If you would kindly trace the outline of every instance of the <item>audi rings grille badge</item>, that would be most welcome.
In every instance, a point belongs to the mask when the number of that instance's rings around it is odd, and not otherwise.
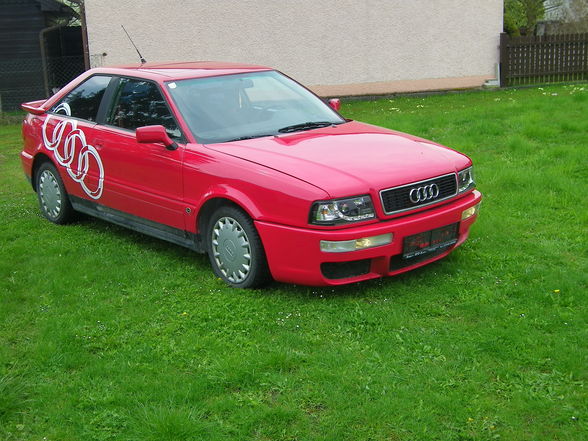
[[[415,204],[424,202],[432,200],[438,197],[440,193],[439,186],[435,183],[431,184],[417,187],[411,189],[409,193],[409,198],[411,202]]]
[[[394,187],[388,188],[380,191],[380,199],[385,214],[390,215],[415,209],[449,199],[457,195],[457,173],[449,173],[424,180]]]

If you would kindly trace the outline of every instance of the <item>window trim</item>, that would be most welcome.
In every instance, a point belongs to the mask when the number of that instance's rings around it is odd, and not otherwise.
[[[106,116],[110,107],[112,102],[113,96],[118,85],[120,77],[113,76],[103,96],[103,99],[98,110],[96,121],[98,125],[105,125]]]

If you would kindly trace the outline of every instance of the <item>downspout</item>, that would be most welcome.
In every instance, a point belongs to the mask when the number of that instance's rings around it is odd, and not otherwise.
[[[45,42],[45,34],[52,31],[67,26],[64,24],[59,24],[51,27],[47,27],[41,30],[39,34],[39,39],[41,54],[44,84],[46,98],[50,98],[49,89],[49,85],[48,78],[46,53]]]
[[[88,41],[87,26],[86,19],[85,2],[82,0],[71,0],[75,3],[79,5],[80,9],[80,18],[82,38],[83,50],[84,62],[85,70],[91,69],[90,62]]]

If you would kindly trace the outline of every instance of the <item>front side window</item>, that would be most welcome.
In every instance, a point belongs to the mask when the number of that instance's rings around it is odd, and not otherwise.
[[[152,82],[137,79],[121,78],[112,108],[107,118],[107,124],[130,130],[134,130],[139,127],[151,125],[161,125],[165,127],[170,137],[176,139],[181,139],[181,133],[168,107],[166,102],[156,84]]]
[[[294,81],[275,71],[259,72],[190,79],[168,82],[167,87],[181,113],[199,143],[217,143],[277,134],[346,122],[342,118],[316,96]]]
[[[54,113],[68,115],[77,118],[90,121],[95,122],[102,98],[107,87],[112,77],[99,75],[101,76],[92,76],[67,95],[57,104],[50,111]]]

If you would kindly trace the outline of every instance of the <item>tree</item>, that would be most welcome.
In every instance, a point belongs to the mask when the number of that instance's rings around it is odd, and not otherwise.
[[[568,0],[557,11],[558,24],[554,28],[554,33],[583,33],[588,32],[588,0]]]
[[[80,14],[81,8],[83,4],[83,0],[56,0],[50,5],[50,9],[47,9],[47,16],[51,25],[76,26],[80,26],[81,17]],[[44,6],[48,8],[49,6]]]
[[[544,18],[547,12],[558,9],[561,5],[561,1],[547,0],[505,0],[504,7],[504,30],[512,36],[529,35],[534,35],[538,21]]]

